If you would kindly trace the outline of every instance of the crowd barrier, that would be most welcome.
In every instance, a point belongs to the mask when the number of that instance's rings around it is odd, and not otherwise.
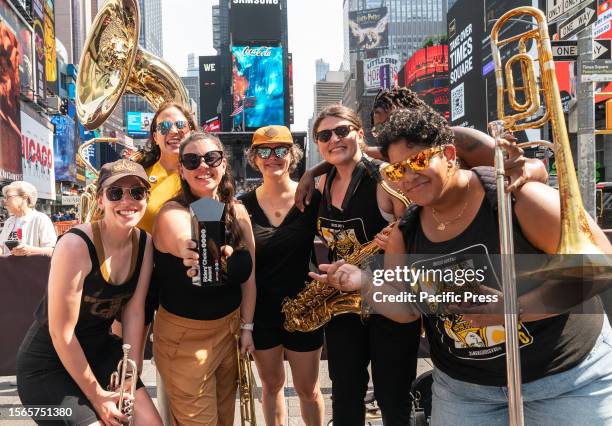
[[[77,224],[78,224],[78,220],[74,220],[70,221],[65,221],[55,222],[53,223],[56,233],[58,237],[65,233],[66,232],[71,228]]]

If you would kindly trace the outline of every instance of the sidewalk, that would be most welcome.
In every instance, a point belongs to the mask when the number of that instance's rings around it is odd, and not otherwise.
[[[299,401],[293,385],[289,364],[285,361],[285,371],[287,379],[285,390],[288,417],[287,426],[295,426],[302,425],[300,414]],[[10,384],[15,382],[15,376],[2,376],[0,380],[0,408],[20,405],[16,387]],[[321,389],[325,402],[325,425],[331,418],[331,383],[329,379],[327,361],[322,361],[319,374]],[[142,379],[149,393],[156,403],[155,367],[151,365],[150,361],[145,361]],[[254,373],[257,386],[256,393],[256,416],[257,424],[261,426],[265,425],[259,399],[261,394],[261,386],[254,362],[253,365]],[[0,425],[15,426],[29,426],[36,424],[30,420],[0,420]],[[431,369],[431,363],[429,359],[419,359],[417,370],[417,376],[422,373]],[[235,420],[234,425],[240,426],[239,402],[237,398]],[[370,425],[382,425],[381,420],[371,420]],[[372,387],[370,382],[370,392]]]

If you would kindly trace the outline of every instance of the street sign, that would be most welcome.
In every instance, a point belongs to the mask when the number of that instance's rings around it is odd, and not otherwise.
[[[612,39],[602,39],[600,40],[593,40],[593,59],[612,59]]]
[[[574,13],[588,5],[592,0],[547,0],[547,7],[546,12],[548,24],[555,21],[566,17],[570,14]]]
[[[556,61],[576,61],[578,53],[577,45],[577,41],[552,41],[551,44],[553,55],[553,59]]]
[[[576,14],[572,16],[559,25],[559,29],[558,33],[561,40],[566,39],[571,37],[592,24],[596,21],[597,15],[596,1],[592,1],[589,5],[582,9]]]
[[[600,59],[598,60],[586,61],[582,61],[581,74],[581,82],[605,82],[612,81],[612,60],[604,60]]]

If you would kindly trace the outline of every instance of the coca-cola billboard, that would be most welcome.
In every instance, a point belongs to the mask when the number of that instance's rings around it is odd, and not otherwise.
[[[256,47],[244,46],[246,47],[237,48],[237,51],[240,51],[241,48],[242,50],[240,53],[244,56],[270,57],[272,53],[272,48],[270,47],[263,47],[265,46]]]
[[[281,15],[282,1],[278,0],[233,0],[230,4],[230,30],[233,43],[237,45],[243,45],[253,43],[263,43],[271,45],[277,44],[281,39]]]

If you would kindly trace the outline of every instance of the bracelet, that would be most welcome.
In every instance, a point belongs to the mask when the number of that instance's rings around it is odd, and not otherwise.
[[[240,324],[240,329],[242,330],[246,330],[253,331],[254,327],[254,323],[244,323]]]

